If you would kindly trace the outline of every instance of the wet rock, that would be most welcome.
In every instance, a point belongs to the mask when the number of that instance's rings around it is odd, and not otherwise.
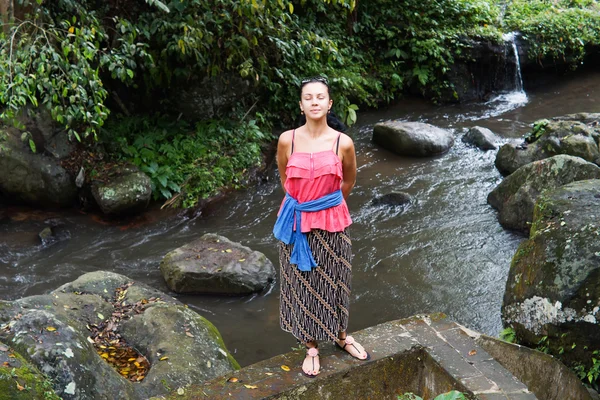
[[[0,399],[21,400],[60,400],[52,388],[51,382],[33,365],[26,361],[24,357],[13,349],[6,343],[0,342]]]
[[[238,243],[232,242],[225,237],[213,234],[206,234],[199,239],[170,252],[163,259],[160,264],[162,274],[169,288],[178,293],[247,294],[264,290],[275,278],[275,270],[273,264],[262,254]]]
[[[482,150],[494,150],[497,148],[496,143],[499,139],[492,131],[484,127],[474,126],[462,137],[462,141],[475,146]]]
[[[502,146],[497,155],[495,165],[504,176],[509,175],[525,164],[560,154],[570,155],[580,157],[589,162],[598,163],[600,156],[599,144],[600,140],[600,128],[596,119],[590,116],[595,114],[574,114],[563,118],[577,118],[577,120],[537,120],[533,128],[525,137],[525,142],[519,145],[509,144]]]
[[[89,341],[91,333],[90,327],[98,326],[115,312],[115,289],[132,282],[128,277],[108,272],[98,271],[80,277],[75,281],[64,285],[49,294],[24,298],[13,302],[0,302],[0,341],[11,344],[16,352],[26,355],[28,361],[52,382],[51,387],[62,399],[110,399],[125,398],[135,400],[144,399],[176,389],[180,383],[212,378],[218,374],[236,369],[238,365],[228,352],[217,330],[212,324],[171,297],[139,283],[133,283],[122,297],[122,302],[132,304],[140,301],[141,313],[127,320],[126,316],[116,330],[127,340],[127,344],[138,350],[152,363],[145,381],[134,383],[124,378],[98,354],[93,344]],[[199,361],[192,362],[193,357]]]
[[[547,336],[543,344],[568,365],[576,361],[588,366],[592,356],[591,352],[597,349],[600,342],[600,243],[600,179],[573,182],[545,193],[536,201],[534,219],[529,239],[520,245],[512,261],[503,302],[502,317],[505,324],[514,328],[521,343],[536,347],[543,337]]]
[[[165,304],[159,304],[150,308],[143,313],[124,322],[122,326],[122,336],[130,343],[136,343],[136,348],[145,354],[153,366],[144,380],[139,384],[138,395],[144,398],[159,394],[167,394],[171,391],[166,388],[163,382],[168,379],[168,387],[175,389],[189,385],[193,383],[202,382],[227,373],[239,368],[238,364],[228,352],[218,331],[209,321],[182,305],[172,306]],[[173,329],[163,329],[166,327],[173,327]],[[169,358],[161,361],[165,357]]]
[[[9,134],[7,140],[3,142],[4,149],[0,155],[0,192],[10,201],[23,203],[38,207],[64,207],[74,205],[77,199],[77,192],[73,178],[65,169],[61,167],[57,159],[40,153],[34,153],[13,134]]]
[[[373,205],[378,205],[399,206],[409,204],[412,202],[412,198],[409,194],[402,192],[393,192],[378,197],[373,199],[372,202]]]
[[[414,122],[386,121],[375,125],[373,132],[373,141],[387,150],[403,156],[422,157],[432,156],[441,154],[449,150],[455,142],[452,134],[448,131],[426,123]]]
[[[69,231],[62,226],[58,225],[59,226],[49,226],[43,229],[38,235],[41,241],[42,245],[47,246],[55,243],[61,241],[65,240],[70,239],[70,235]]]
[[[96,182],[92,184],[92,194],[95,200],[105,214],[117,215],[126,213],[130,214],[134,214],[141,211],[146,208],[152,194],[151,183],[150,178],[136,168],[132,167],[127,167],[117,174],[110,177],[109,182]]]
[[[535,201],[544,190],[550,190],[571,182],[580,180],[600,178],[600,167],[577,157],[565,155],[559,155],[525,165],[506,178],[489,194],[487,200],[490,205],[499,211],[499,222],[503,227],[528,233],[533,214]]]

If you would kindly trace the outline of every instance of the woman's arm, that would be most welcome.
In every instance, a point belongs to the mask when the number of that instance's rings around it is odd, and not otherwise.
[[[286,131],[280,135],[278,142],[276,159],[280,176],[281,186],[285,193],[286,172],[286,168],[289,156],[289,152],[291,151],[292,135],[292,131]]]
[[[357,169],[355,149],[353,141],[349,136],[342,134],[340,140],[340,144],[343,173],[343,179],[341,185],[341,189],[345,200],[347,199],[356,182]]]

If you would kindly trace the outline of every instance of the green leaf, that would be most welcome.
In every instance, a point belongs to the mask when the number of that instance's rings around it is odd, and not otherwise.
[[[33,140],[31,139],[29,139],[29,144],[30,148],[33,153],[36,153],[36,146]]]
[[[450,392],[438,395],[434,400],[467,400],[467,399],[463,393],[456,391],[452,391]]]

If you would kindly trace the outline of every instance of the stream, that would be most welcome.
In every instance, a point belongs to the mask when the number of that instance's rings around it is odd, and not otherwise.
[[[485,152],[465,145],[459,140],[465,129],[476,125],[489,128],[501,138],[501,143],[518,142],[535,120],[579,112],[600,112],[600,72],[578,72],[576,76],[533,88],[525,87],[526,93],[505,94],[490,102],[437,106],[420,99],[407,99],[383,110],[359,112],[359,123],[348,132],[354,137],[358,164],[358,180],[348,202],[354,224],[350,227],[354,253],[349,332],[380,323],[421,313],[444,312],[452,319],[474,330],[497,336],[501,328],[500,308],[511,258],[523,237],[500,227],[495,211],[486,202],[487,194],[503,179],[494,166],[496,151]],[[88,272],[104,269],[122,274],[169,293],[157,266],[166,253],[209,232],[217,233],[264,253],[278,269],[277,246],[271,232],[282,196],[274,164],[265,182],[232,194],[196,217],[186,213],[153,209],[124,223],[108,222],[97,216],[76,211],[43,211],[20,207],[0,206],[0,300],[10,300],[47,292]],[[289,351],[296,343],[295,338],[279,329],[278,280],[266,292],[244,297],[173,295],[216,324],[233,356],[243,366]],[[442,156],[418,159],[397,156],[371,143],[373,124],[388,119],[426,122],[452,131],[456,139],[454,147]],[[393,191],[408,192],[415,200],[407,207],[372,206],[372,198]],[[49,224],[57,224],[68,239],[43,247],[36,235]]]

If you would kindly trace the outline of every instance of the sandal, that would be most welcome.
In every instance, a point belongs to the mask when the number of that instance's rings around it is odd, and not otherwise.
[[[302,370],[303,374],[307,377],[311,378],[315,378],[320,372],[320,363],[319,366],[319,370],[314,373],[315,371],[315,357],[319,357],[319,352],[316,346],[311,348],[307,348],[307,357],[311,357],[312,359],[312,368],[313,369],[309,370],[313,372],[313,374],[310,374],[305,371],[303,367],[304,367],[304,363],[303,361]]]
[[[350,345],[354,347],[358,352],[360,354],[362,354],[362,351],[357,347],[356,347],[354,339],[352,336],[347,336],[343,338],[339,338],[335,343],[340,349],[344,350],[353,357],[361,361],[366,361],[371,359],[371,357],[369,353],[363,348],[363,349],[367,355],[366,358],[360,358],[356,356],[355,356],[347,350],[346,351],[346,346]],[[344,341],[344,346],[340,345],[338,341]]]

